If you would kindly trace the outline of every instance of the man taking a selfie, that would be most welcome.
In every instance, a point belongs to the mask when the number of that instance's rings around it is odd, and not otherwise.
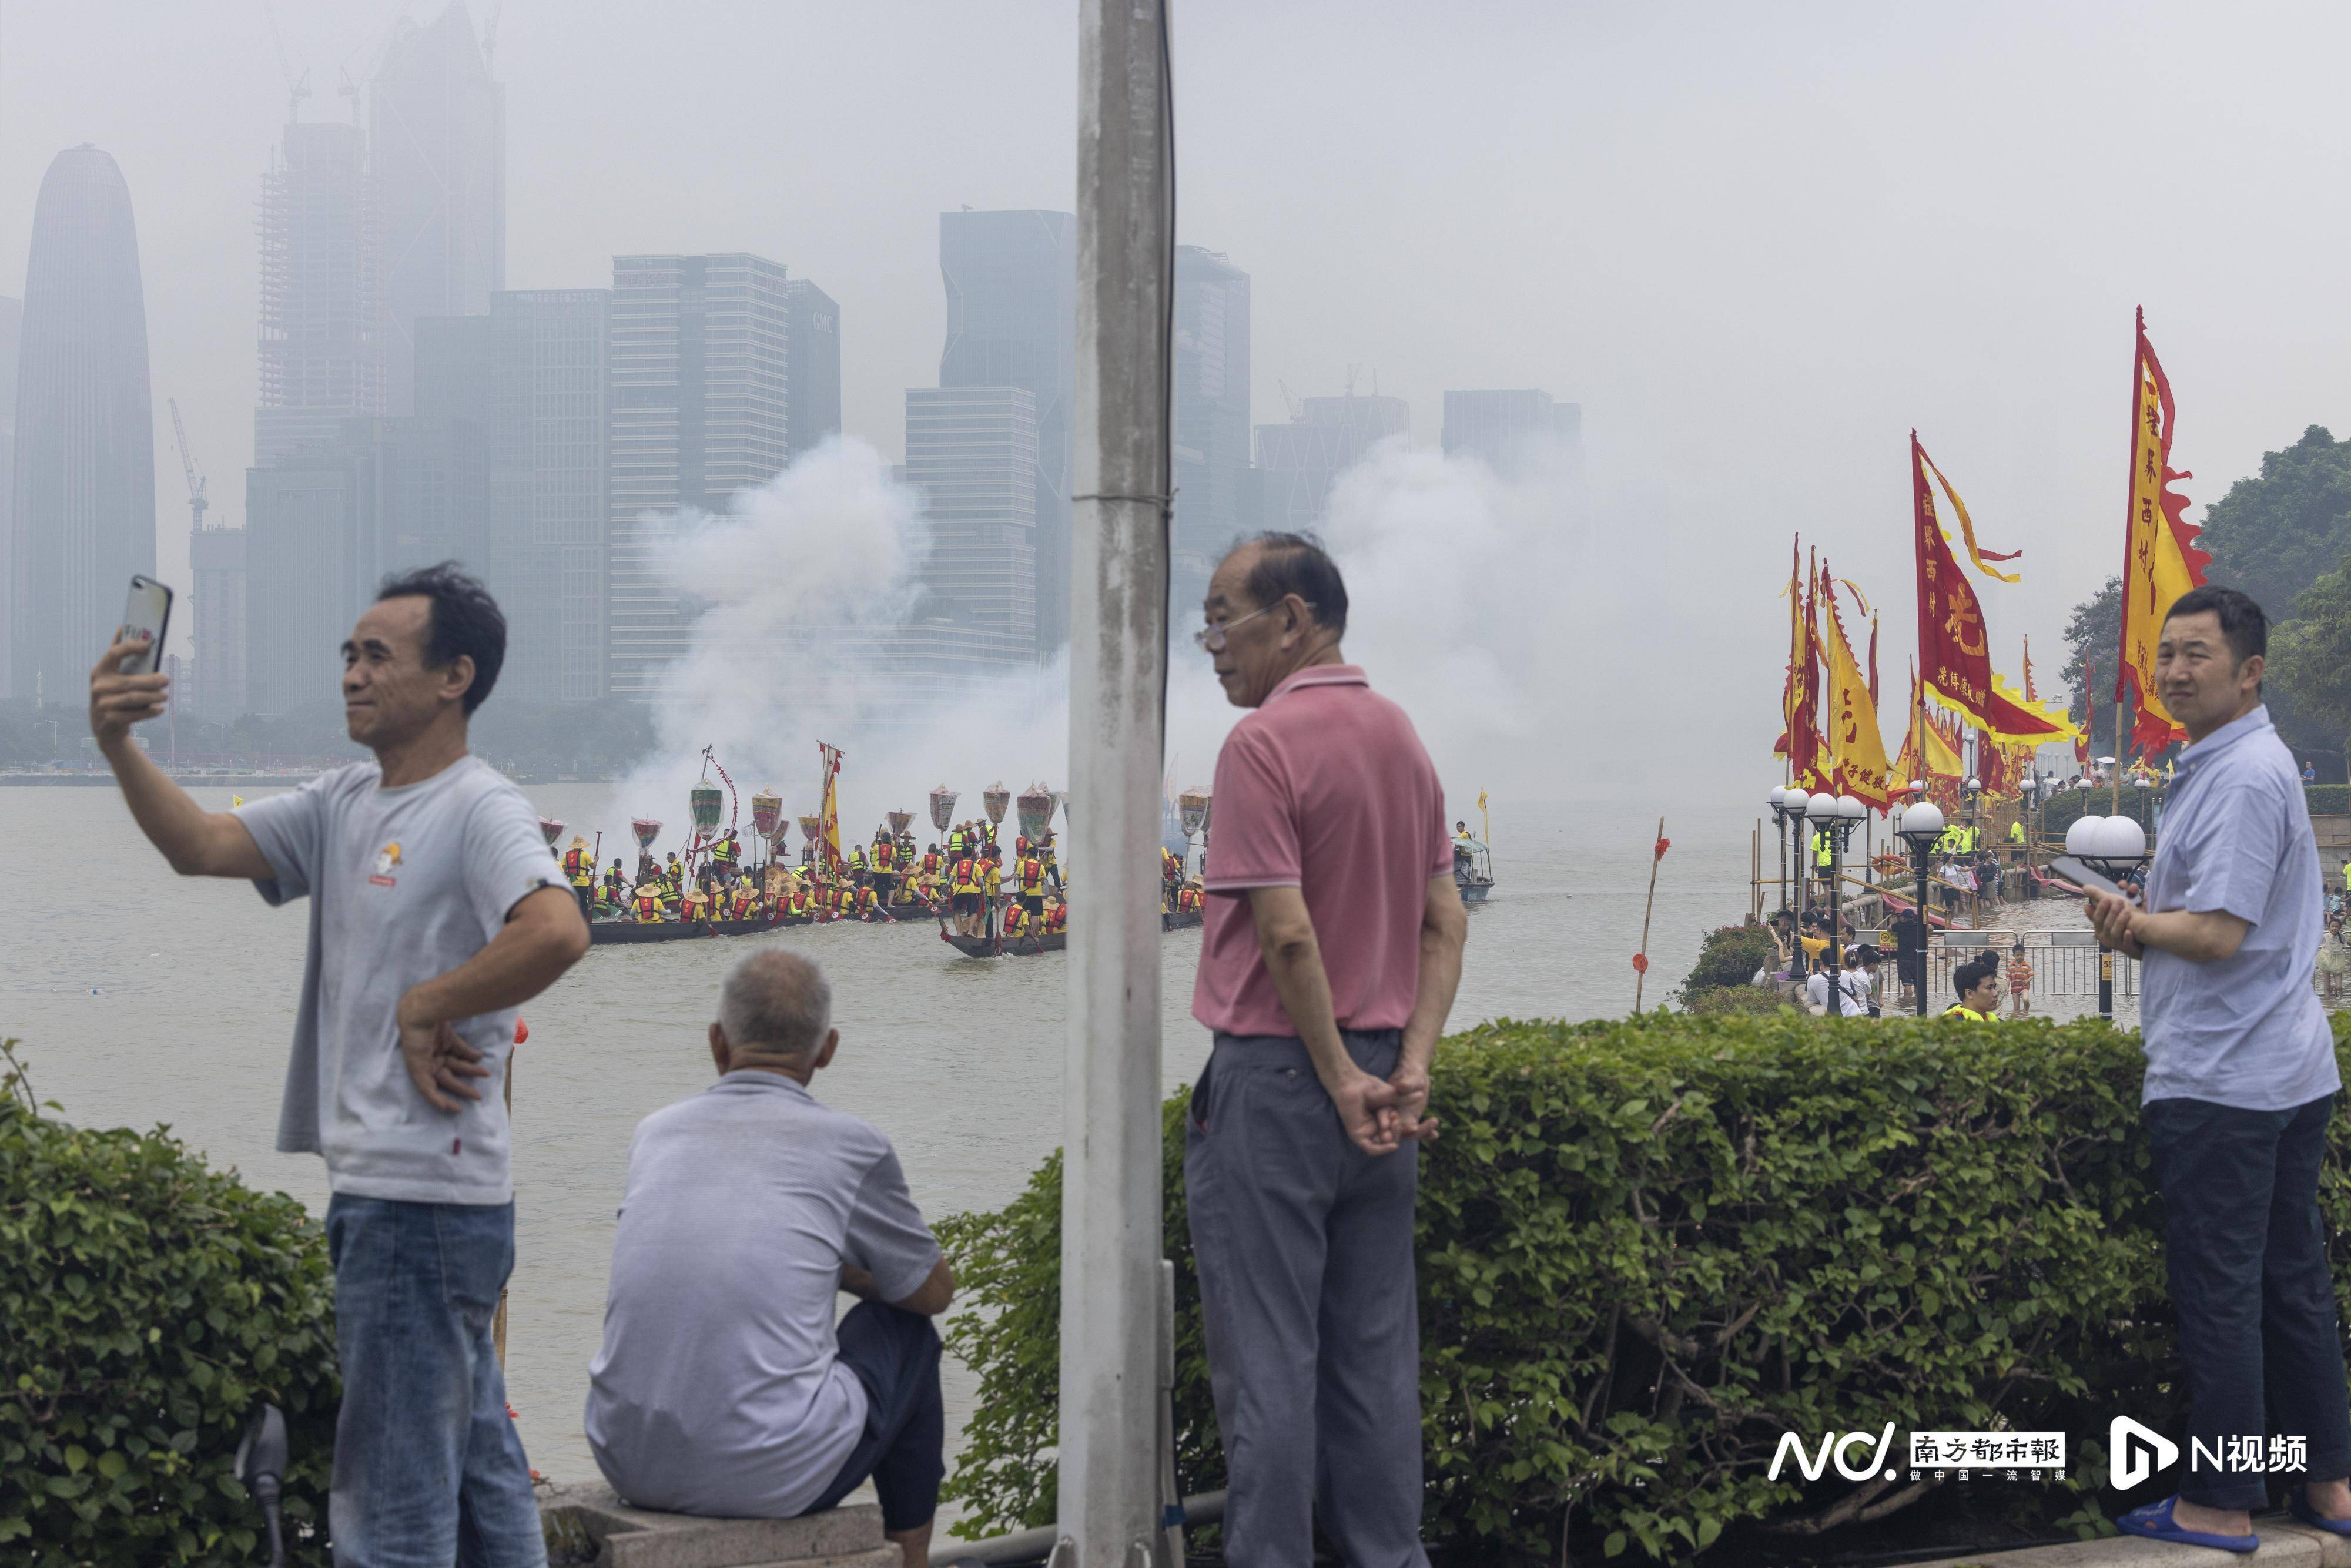
[[[2262,701],[2267,624],[2260,605],[2241,591],[2207,585],[2179,597],[2162,628],[2156,665],[2160,702],[2189,736],[2169,789],[2143,906],[2092,889],[2087,913],[2104,946],[2142,959],[2143,1111],[2167,1217],[2167,1266],[2189,1397],[2186,1437],[2220,1453],[2223,1437],[2273,1434],[2306,1437],[2307,1464],[2290,1502],[2297,1517],[2337,1534],[2351,1534],[2351,1414],[2317,1186],[2338,1078],[2329,1027],[2314,988],[2321,894],[2316,846],[2300,780]],[[2120,1528],[2135,1535],[2243,1552],[2257,1549],[2250,1511],[2267,1505],[2267,1476],[2195,1468],[2193,1441],[2178,1495],[2125,1514]]]
[[[332,1191],[325,1225],[336,1277],[337,1343],[342,1380],[329,1522],[338,1563],[351,1568],[455,1562],[513,1568],[543,1568],[544,1544],[527,1459],[507,1412],[490,1324],[513,1260],[513,1191],[500,1084],[520,1004],[544,990],[589,948],[590,934],[521,791],[467,749],[467,719],[493,688],[504,657],[507,626],[480,583],[446,563],[387,580],[342,647],[347,734],[376,755],[229,812],[205,812],[131,742],[131,727],[166,710],[168,677],[119,673],[144,642],[111,645],[91,674],[90,726],[136,822],[180,874],[249,878],[270,905],[308,896],[308,950],[276,1146],[325,1155]]]

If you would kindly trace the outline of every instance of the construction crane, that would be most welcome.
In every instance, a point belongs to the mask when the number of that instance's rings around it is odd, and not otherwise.
[[[288,122],[298,119],[300,103],[311,95],[308,84],[308,70],[307,66],[298,78],[291,65],[272,5],[264,0],[264,11],[289,91]]]
[[[167,398],[188,487],[193,528],[201,531],[208,505],[205,482],[200,474],[188,444],[183,419],[174,397]]]

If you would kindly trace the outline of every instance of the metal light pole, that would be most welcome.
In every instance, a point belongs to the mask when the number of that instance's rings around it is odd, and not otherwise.
[[[1917,923],[1919,956],[1917,977],[1915,986],[1917,1016],[1924,1017],[1927,1012],[1928,934],[1928,865],[1931,850],[1946,828],[1940,809],[1923,800],[1905,809],[1896,833],[1911,851],[1913,865],[1914,915]]]
[[[1057,1568],[1130,1568],[1165,1559],[1157,1412],[1162,1237],[1159,855],[1168,556],[1173,170],[1165,0],[1081,0],[1080,20],[1075,420],[1071,583],[1071,793],[1089,800],[1088,821],[1072,825],[1071,860],[1089,867],[1088,897],[1071,912],[1064,1110]]]
[[[1788,868],[1786,828],[1788,819],[1786,803],[1789,789],[1783,786],[1774,786],[1767,798],[1767,805],[1774,819],[1775,831],[1780,861],[1779,876],[1780,908],[1784,911],[1790,908],[1787,877]]]
[[[1783,825],[1795,841],[1792,850],[1796,946],[1792,959],[1793,977],[1801,982],[1808,973],[1808,958],[1802,946],[1802,916],[1806,904],[1807,867],[1803,857],[1808,851],[1808,839],[1804,831],[1805,814],[1810,796],[1804,789],[1790,788],[1775,810],[1783,812]]]
[[[2147,861],[2145,831],[2133,818],[2119,816],[2101,818],[2085,814],[2069,826],[2065,851],[2099,873],[2118,882]],[[2113,1016],[2113,971],[2116,954],[2101,946],[2099,954],[2099,1014],[2110,1021]]]

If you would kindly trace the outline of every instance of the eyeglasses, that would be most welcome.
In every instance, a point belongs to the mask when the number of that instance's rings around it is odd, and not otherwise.
[[[1223,623],[1211,622],[1192,635],[1196,647],[1210,653],[1221,652],[1225,648],[1228,632],[1232,628],[1269,613],[1283,605],[1288,601],[1282,600]],[[1305,607],[1311,612],[1317,607],[1308,602]]]

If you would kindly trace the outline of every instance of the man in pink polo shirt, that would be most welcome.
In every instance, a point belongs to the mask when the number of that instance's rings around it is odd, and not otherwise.
[[[1437,1135],[1426,1109],[1430,1062],[1458,985],[1466,931],[1437,775],[1407,717],[1341,657],[1348,600],[1338,568],[1311,538],[1268,533],[1238,545],[1213,574],[1199,636],[1230,701],[1247,709],[1218,757],[1195,1017],[1215,1032],[1215,1049],[1191,1095],[1185,1176],[1216,1406],[1228,1459],[1226,1556],[1232,1568],[1288,1568],[1311,1560],[1315,1516],[1352,1568],[1426,1568],[1419,1536],[1422,1465],[1413,1235],[1417,1140]]]

